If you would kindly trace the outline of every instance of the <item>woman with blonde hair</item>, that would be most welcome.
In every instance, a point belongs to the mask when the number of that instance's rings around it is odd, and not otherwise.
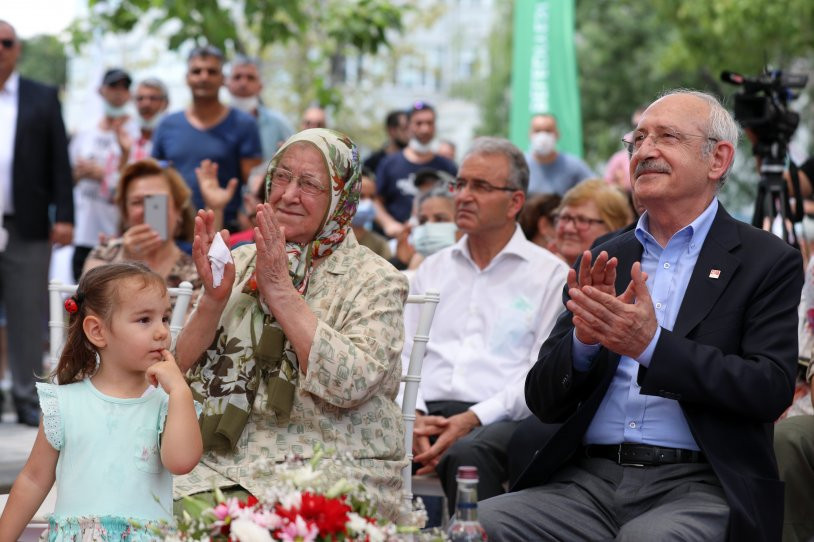
[[[572,267],[580,255],[592,245],[596,238],[612,231],[622,228],[632,221],[633,214],[627,199],[618,189],[608,185],[601,179],[588,179],[578,184],[565,193],[556,214],[554,248],[556,253]]]

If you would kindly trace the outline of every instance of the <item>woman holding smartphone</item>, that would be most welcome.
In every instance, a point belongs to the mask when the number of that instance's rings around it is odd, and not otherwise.
[[[191,256],[179,247],[179,243],[189,244],[192,240],[194,225],[194,211],[190,200],[191,193],[183,179],[173,168],[163,167],[153,159],[144,159],[129,164],[122,172],[115,201],[121,213],[123,236],[102,243],[93,249],[85,263],[83,272],[100,265],[120,261],[140,261],[165,278],[168,287],[177,287],[182,281],[189,281],[197,291],[200,287],[201,282]]]

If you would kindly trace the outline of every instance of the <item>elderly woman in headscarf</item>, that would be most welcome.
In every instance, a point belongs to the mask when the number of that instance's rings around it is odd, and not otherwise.
[[[176,498],[210,490],[215,486],[240,495],[246,492],[256,495],[275,481],[263,475],[263,466],[294,456],[311,458],[319,446],[353,458],[354,478],[365,485],[388,517],[398,518],[400,471],[406,464],[401,414],[395,399],[399,384],[403,328],[402,313],[408,290],[406,278],[383,259],[358,244],[350,225],[361,193],[358,148],[347,136],[328,129],[309,129],[292,136],[271,160],[266,178],[267,202],[257,207],[256,245],[241,246],[232,253],[233,263],[227,264],[221,285],[215,287],[207,255],[216,235],[211,212],[200,211],[197,218],[193,255],[204,283],[204,293],[178,340],[177,360],[188,376],[194,397],[204,405],[201,423],[205,452],[201,462],[191,473],[175,480]],[[320,464],[322,476],[342,478],[342,470],[329,458]]]

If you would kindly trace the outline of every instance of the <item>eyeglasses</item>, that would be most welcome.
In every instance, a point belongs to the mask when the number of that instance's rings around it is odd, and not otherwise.
[[[652,137],[653,145],[660,148],[671,148],[686,144],[689,138],[699,138],[717,143],[719,140],[704,134],[687,134],[672,130],[663,130],[665,131],[649,133],[642,131],[634,131],[621,141],[630,156],[641,148],[648,137]]]
[[[591,218],[580,215],[559,214],[554,217],[555,226],[564,225],[570,223],[579,231],[584,231],[590,228],[594,224],[605,224],[603,220]]]
[[[6,39],[0,39],[0,45],[7,49],[11,49],[15,46],[16,40],[12,38],[8,38]]]
[[[470,192],[477,194],[488,194],[494,191],[500,191],[513,192],[521,190],[521,189],[504,186],[504,187],[495,186],[487,181],[480,179],[474,179],[470,180],[462,178],[457,178],[449,184],[450,191],[454,194],[462,192],[465,188],[469,187]]]
[[[295,177],[293,173],[289,170],[278,167],[271,170],[269,176],[272,190],[279,189],[286,190],[290,183],[296,179],[297,184],[301,192],[310,196],[317,196],[327,191],[318,179],[311,176],[303,176]]]
[[[134,98],[138,102],[146,101],[155,102],[163,101],[166,99],[164,96],[154,95],[139,95]]]

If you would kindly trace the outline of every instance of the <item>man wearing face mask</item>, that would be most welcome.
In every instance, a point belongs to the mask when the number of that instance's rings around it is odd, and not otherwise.
[[[106,70],[98,92],[103,100],[104,113],[102,119],[94,126],[78,132],[71,140],[69,151],[75,184],[74,191],[75,219],[74,242],[75,247],[72,265],[74,276],[78,279],[87,256],[99,240],[99,235],[114,236],[118,234],[119,215],[114,199],[120,169],[127,163],[130,145],[139,138],[138,126],[129,118],[128,109],[132,79],[126,71],[118,68]]]
[[[150,157],[152,148],[152,137],[155,129],[163,118],[168,105],[168,94],[167,89],[163,82],[156,78],[146,78],[138,84],[135,95],[135,100],[137,111],[137,121],[139,129],[139,136],[128,148],[126,140],[120,140],[123,144],[122,149],[126,156],[126,161],[129,163]]]
[[[416,172],[421,169],[432,168],[455,175],[457,171],[456,165],[448,159],[440,156],[434,151],[435,125],[436,116],[434,108],[425,102],[416,102],[408,112],[408,118],[410,138],[407,147],[400,152],[389,154],[379,165],[376,172],[378,194],[385,211],[379,221],[388,237],[396,237],[404,228],[404,224],[410,217],[412,209],[413,199],[417,192],[413,179]]]
[[[362,172],[360,198],[355,215],[352,220],[352,227],[354,234],[361,245],[365,246],[381,257],[389,260],[392,255],[385,238],[371,230],[376,213],[376,207],[374,200],[376,193],[375,177],[371,171],[365,168]]]
[[[530,175],[529,188],[529,194],[542,193],[553,193],[561,195],[581,181],[596,176],[583,161],[575,156],[557,151],[556,146],[559,135],[556,118],[550,113],[534,115],[531,120],[530,135],[531,149],[526,155]]]
[[[253,116],[256,120],[260,136],[263,155],[263,160],[269,160],[276,152],[281,144],[294,134],[294,129],[285,117],[280,113],[264,106],[260,100],[260,93],[263,87],[257,60],[238,54],[232,62],[229,76],[226,85],[230,95],[230,105],[235,108]]]

